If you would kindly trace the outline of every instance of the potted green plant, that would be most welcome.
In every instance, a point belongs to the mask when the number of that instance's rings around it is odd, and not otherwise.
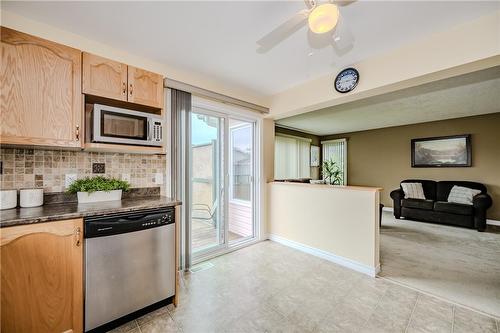
[[[327,160],[323,162],[322,166],[322,170],[323,176],[327,182],[328,183],[332,185],[341,185],[343,182],[343,173],[341,169],[333,159],[329,160]]]
[[[128,191],[130,187],[129,183],[122,180],[100,176],[96,176],[75,180],[69,187],[68,192],[73,193],[77,193],[78,201],[80,203],[87,203],[107,201],[121,200],[122,195],[122,191]]]

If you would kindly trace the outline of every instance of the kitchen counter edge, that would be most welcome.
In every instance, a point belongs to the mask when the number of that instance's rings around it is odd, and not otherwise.
[[[173,207],[181,205],[180,201],[166,197],[160,196],[156,197],[148,197],[129,199],[123,199],[120,201],[111,201],[86,204],[78,204],[77,202],[49,204],[38,207],[28,208],[18,208],[0,211],[0,228],[39,223],[50,222],[100,215],[104,216],[117,213],[130,212],[146,209]]]

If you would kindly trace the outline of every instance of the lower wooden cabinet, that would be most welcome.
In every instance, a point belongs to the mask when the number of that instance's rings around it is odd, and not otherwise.
[[[22,332],[26,333],[33,332],[41,333],[48,332],[83,332],[83,222],[81,218],[61,221],[9,227],[0,229],[1,262],[0,266],[1,276],[1,333]]]

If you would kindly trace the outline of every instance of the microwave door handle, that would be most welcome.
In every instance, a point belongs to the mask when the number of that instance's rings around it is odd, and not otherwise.
[[[148,118],[147,123],[147,141],[150,142],[151,140],[151,128],[152,122],[150,118]]]

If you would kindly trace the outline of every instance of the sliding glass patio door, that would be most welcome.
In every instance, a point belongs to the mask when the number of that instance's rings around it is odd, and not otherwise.
[[[191,114],[191,139],[189,156],[190,164],[190,179],[189,190],[190,194],[191,236],[191,248],[192,256],[195,257],[222,247],[225,243],[224,200],[224,185],[225,179],[223,171],[224,167],[224,139],[225,118],[201,111],[193,112]]]
[[[186,215],[189,220],[186,239],[189,246],[188,265],[228,250],[231,247],[239,245],[254,239],[256,235],[255,220],[255,138],[256,122],[237,118],[216,110],[194,106],[189,117],[189,146],[186,164],[189,174],[187,188],[189,193],[187,203],[188,211]]]

